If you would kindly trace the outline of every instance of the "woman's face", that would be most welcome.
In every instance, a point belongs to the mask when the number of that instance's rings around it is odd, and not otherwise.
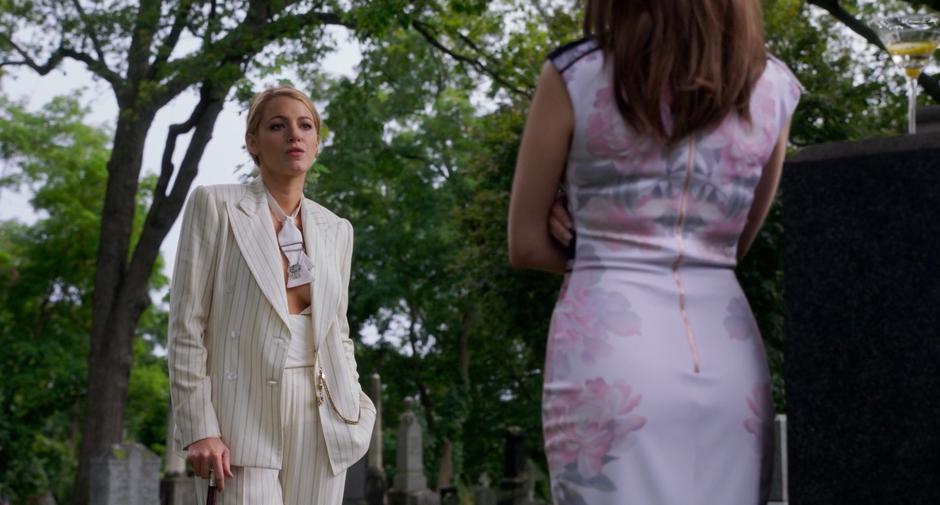
[[[319,141],[311,111],[299,100],[283,96],[272,98],[264,107],[260,123],[256,134],[246,133],[246,145],[250,153],[258,157],[260,168],[274,175],[293,176],[305,174],[312,165],[318,153]]]

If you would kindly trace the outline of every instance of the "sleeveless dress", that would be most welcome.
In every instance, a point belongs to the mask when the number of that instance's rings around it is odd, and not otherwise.
[[[783,63],[770,56],[750,102],[751,124],[732,113],[714,130],[696,134],[668,151],[649,137],[636,134],[622,119],[613,97],[611,74],[601,52],[591,40],[583,40],[557,49],[549,58],[566,83],[574,113],[574,130],[566,167],[565,184],[576,237],[575,253],[553,312],[548,339],[543,394],[543,429],[554,503],[568,505],[748,505],[766,503],[772,447],[772,409],[769,371],[759,330],[735,274],[736,250],[763,168],[798,101],[802,87]],[[663,104],[663,112],[668,129],[670,109]]]

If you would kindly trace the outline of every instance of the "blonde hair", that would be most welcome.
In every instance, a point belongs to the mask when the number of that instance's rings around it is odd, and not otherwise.
[[[281,85],[275,87],[269,88],[256,94],[251,100],[246,121],[246,133],[256,135],[260,126],[264,109],[268,102],[278,97],[288,97],[299,101],[305,105],[311,113],[318,140],[320,138],[321,122],[320,116],[315,106],[309,97],[301,91],[289,85]],[[252,158],[257,166],[260,162],[258,156],[251,154]]]

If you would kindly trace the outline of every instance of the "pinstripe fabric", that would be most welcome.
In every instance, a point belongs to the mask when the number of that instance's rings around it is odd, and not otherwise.
[[[260,178],[251,184],[199,187],[194,190],[186,207],[171,287],[168,358],[178,451],[200,439],[220,435],[231,451],[231,463],[236,466],[281,469],[284,444],[280,387],[291,336],[280,253]],[[320,407],[321,426],[330,467],[336,475],[361,457],[368,447],[376,410],[359,386],[346,314],[348,286],[353,237],[351,225],[309,199],[303,200],[303,232],[308,254],[315,263],[312,294],[314,338],[329,389],[340,412],[354,417],[362,404],[362,421],[356,426],[347,425],[325,404]]]
[[[327,464],[317,464],[326,460],[325,445],[322,431],[318,429],[319,415],[316,406],[313,367],[302,367],[285,369],[281,399],[283,410],[285,444],[282,470],[248,467],[233,467],[234,478],[226,480],[226,491],[217,496],[217,505],[322,505],[339,504],[342,500],[345,481],[345,470],[336,475],[329,471]],[[197,489],[197,504],[205,503],[207,480],[195,478]]]

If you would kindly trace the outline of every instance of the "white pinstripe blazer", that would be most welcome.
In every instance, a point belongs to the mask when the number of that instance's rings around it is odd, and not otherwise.
[[[203,438],[220,436],[231,451],[231,465],[280,469],[282,458],[282,429],[280,387],[291,335],[288,323],[288,308],[279,248],[260,177],[251,184],[196,187],[186,205],[170,293],[168,363],[178,451]],[[313,325],[318,361],[337,409],[347,418],[355,419],[361,410],[360,424],[348,425],[334,413],[328,399],[318,409],[332,474],[337,474],[362,457],[368,448],[375,419],[375,407],[360,388],[346,314],[353,239],[352,225],[311,200],[304,199],[303,234],[308,254],[315,264],[311,296]]]

